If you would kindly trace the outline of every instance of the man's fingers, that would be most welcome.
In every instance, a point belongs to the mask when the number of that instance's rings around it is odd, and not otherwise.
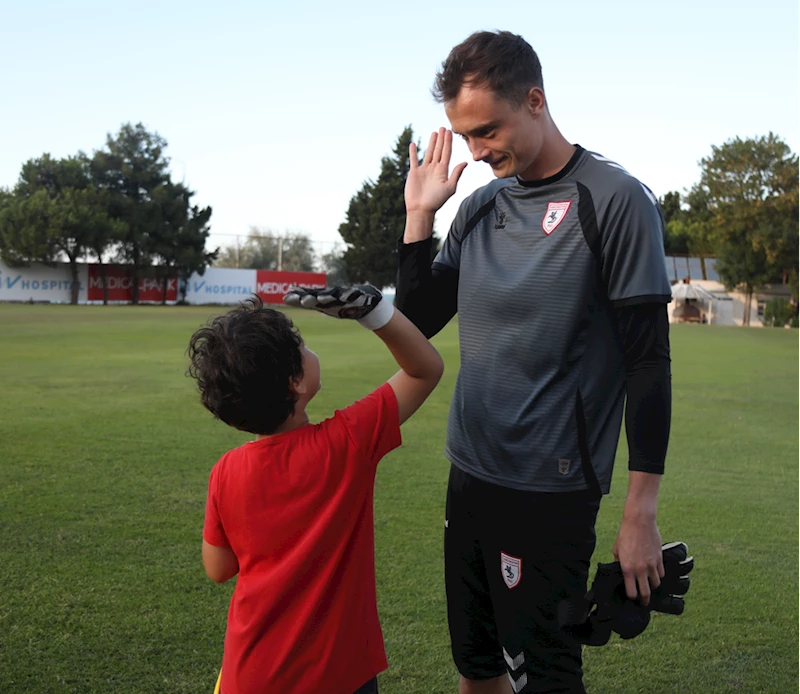
[[[438,135],[432,160],[434,164],[441,163],[442,159],[442,155],[446,140],[446,132],[445,128],[439,128]]]
[[[423,164],[429,164],[433,159],[435,147],[437,142],[438,134],[437,132],[433,132],[431,136],[428,147],[426,150],[425,155],[423,159]]]
[[[637,587],[636,574],[632,571],[625,571],[623,568],[623,574],[627,598],[635,600],[639,593]]]
[[[467,162],[462,162],[454,167],[448,182],[454,193],[457,186],[459,180],[461,176],[468,164]]]
[[[452,151],[452,143],[453,135],[451,130],[444,130],[443,143],[441,154],[441,162],[448,168]]]
[[[653,566],[649,573],[649,585],[651,590],[657,589],[661,584],[663,573],[663,566],[661,569],[661,575],[659,575],[658,567]]]
[[[418,159],[418,154],[416,144],[412,142],[409,146],[409,153],[410,169],[413,170],[419,167]]]
[[[642,605],[646,606],[649,604],[651,592],[647,574],[641,574],[637,576],[636,581],[638,585],[638,592],[640,601]]]

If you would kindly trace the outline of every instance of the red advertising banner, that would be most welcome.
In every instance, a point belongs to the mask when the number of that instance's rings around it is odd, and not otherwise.
[[[326,287],[327,278],[325,273],[297,272],[257,270],[257,293],[265,303],[279,304],[292,285],[318,289],[322,289]]]
[[[131,268],[124,266],[106,265],[105,270],[109,301],[133,301],[133,284]],[[139,300],[143,302],[159,302],[163,301],[164,279],[158,278],[139,278]],[[88,301],[103,301],[103,285],[98,264],[88,264]],[[177,277],[172,277],[167,279],[167,301],[177,301]]]

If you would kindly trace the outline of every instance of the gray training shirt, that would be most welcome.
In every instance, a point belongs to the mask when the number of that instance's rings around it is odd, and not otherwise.
[[[603,493],[608,493],[621,424],[625,391],[625,366],[616,334],[614,307],[650,302],[670,302],[671,290],[664,264],[664,223],[654,194],[619,165],[579,147],[565,168],[555,176],[538,181],[496,180],[473,193],[462,204],[434,263],[458,272],[458,305],[461,363],[448,421],[446,454],[454,465],[479,478],[503,486],[533,491],[558,492],[587,489],[589,477],[595,476]]]

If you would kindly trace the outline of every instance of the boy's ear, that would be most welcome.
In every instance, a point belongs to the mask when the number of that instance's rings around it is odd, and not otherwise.
[[[303,395],[307,393],[307,388],[302,379],[290,379],[289,386],[292,391],[297,395]]]

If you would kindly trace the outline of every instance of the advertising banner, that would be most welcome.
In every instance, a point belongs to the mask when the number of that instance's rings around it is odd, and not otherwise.
[[[320,273],[274,271],[257,270],[257,293],[265,303],[279,304],[292,285],[300,286],[308,288],[321,289],[326,288],[326,274]]]
[[[279,304],[291,285],[325,289],[327,276],[323,273],[265,271],[252,269],[208,268],[203,275],[193,274],[186,284],[186,301],[191,304],[234,304],[256,293],[266,303]],[[0,301],[69,303],[71,299],[72,279],[69,264],[59,263],[52,267],[39,264],[18,268],[8,267],[0,261]],[[166,288],[166,303],[175,303],[181,296],[178,277],[171,277],[166,280],[153,277],[141,277],[139,281],[139,301],[146,303],[162,303]],[[131,302],[133,298],[133,283],[131,267],[122,265],[104,265],[109,301],[113,303]],[[96,264],[78,264],[79,288],[78,303],[103,301],[103,287],[100,266]]]
[[[28,267],[10,268],[0,261],[0,301],[47,301],[57,303],[70,303],[73,282],[69,264],[60,262],[53,267],[39,264],[35,264]],[[81,264],[78,269],[79,287],[78,302],[86,302],[87,280],[87,269],[85,264]]]
[[[108,300],[114,302],[131,302],[133,298],[133,282],[131,268],[124,266],[104,265],[108,292]],[[163,302],[165,280],[161,278],[139,278],[139,302]],[[102,279],[100,269],[97,264],[89,264],[88,269],[88,301],[103,301]],[[177,300],[177,277],[167,278],[166,297],[167,302],[173,302]]]

